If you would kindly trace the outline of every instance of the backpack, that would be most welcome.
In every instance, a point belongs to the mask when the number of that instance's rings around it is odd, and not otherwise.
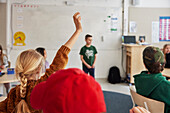
[[[109,83],[115,84],[116,83],[120,83],[121,82],[120,71],[118,67],[114,66],[110,68],[108,78]]]

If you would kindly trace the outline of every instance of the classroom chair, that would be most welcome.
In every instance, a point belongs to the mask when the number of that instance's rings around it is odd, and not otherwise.
[[[133,87],[131,86],[130,85],[130,89],[131,97],[133,102],[133,106],[135,106],[135,104],[139,106],[143,107],[152,113],[164,113],[164,109],[165,105],[163,102],[158,101],[148,98],[145,97],[135,92]]]
[[[11,66],[11,62],[9,60],[8,62],[8,68],[12,67]]]

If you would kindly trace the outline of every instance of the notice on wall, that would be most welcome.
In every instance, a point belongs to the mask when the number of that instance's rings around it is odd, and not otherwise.
[[[130,33],[136,33],[137,31],[137,25],[135,21],[130,21],[130,24],[129,29]]]
[[[164,17],[160,17],[159,22],[159,40],[162,41],[170,41],[170,16],[162,16]]]
[[[25,46],[26,45],[25,42],[26,37],[25,33],[21,31],[17,31],[17,33],[16,31],[13,37],[14,37],[14,44],[12,45],[17,46]]]
[[[16,8],[16,16],[12,16],[15,18],[14,21],[11,21],[15,23],[14,29],[16,30],[11,32],[14,32],[13,39],[13,45],[16,46],[26,46],[25,39],[26,41],[26,35],[24,29],[24,10],[27,8],[34,9],[39,7],[39,5],[32,5],[26,4],[28,5],[24,4],[25,5],[21,4],[14,4],[13,7]]]
[[[108,30],[112,32],[116,32],[118,29],[118,18],[117,14],[111,14],[111,15],[107,17]]]
[[[118,27],[118,18],[116,14],[113,14],[111,17],[111,32],[113,32],[117,31]]]
[[[159,22],[157,21],[153,21],[152,24],[152,43],[159,43]]]

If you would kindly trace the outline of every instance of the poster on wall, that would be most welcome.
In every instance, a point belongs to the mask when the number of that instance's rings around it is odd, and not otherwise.
[[[162,41],[170,41],[170,16],[161,16],[159,20],[159,40]]]
[[[130,33],[136,33],[137,31],[137,23],[134,21],[130,21],[130,25],[129,29]]]
[[[24,4],[26,5],[20,4],[14,4],[13,7],[17,10],[13,10],[16,11],[15,15],[13,15],[13,21],[11,22],[15,23],[14,25],[15,33],[13,30],[12,33],[14,33],[13,38],[13,45],[16,46],[26,46],[26,32],[24,31],[27,31],[23,28],[25,27],[24,24],[24,11],[26,8],[33,9],[37,8],[40,6],[38,5],[32,5],[26,4],[28,5]]]
[[[118,18],[117,14],[113,14],[112,12],[111,16],[107,16],[107,18],[108,30],[112,32],[116,32],[118,29]],[[105,19],[105,21],[106,21],[106,20]]]
[[[14,44],[12,45],[17,46],[25,46],[26,45],[25,42],[26,37],[25,33],[21,31],[17,31],[17,33],[16,31],[13,37],[14,39]]]
[[[111,19],[111,32],[113,32],[117,31],[118,27],[118,18],[116,14],[112,14]]]
[[[152,21],[152,43],[159,43],[159,21]]]

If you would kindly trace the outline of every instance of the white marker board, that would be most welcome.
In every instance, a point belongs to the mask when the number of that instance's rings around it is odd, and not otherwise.
[[[13,49],[21,49],[35,48],[39,46],[47,47],[45,48],[48,49],[55,49],[59,47],[63,44],[68,40],[75,30],[75,29],[72,18],[73,14],[77,11],[81,13],[83,31],[79,38],[74,47],[74,49],[80,49],[81,46],[84,45],[84,36],[88,33],[92,35],[93,35],[93,44],[99,49],[112,49],[120,47],[122,27],[121,29],[122,23],[121,24],[122,20],[121,8],[101,7],[78,6],[59,6],[37,5],[32,5],[26,4],[26,7],[19,5],[14,4],[12,10],[13,8],[12,15],[12,22],[13,34],[18,31],[23,31],[26,35],[26,46],[24,47],[20,47],[14,46]],[[118,19],[117,27],[117,31],[113,32],[111,32],[109,27],[111,23],[108,17],[112,15],[116,15]],[[104,37],[103,39],[100,37]]]

